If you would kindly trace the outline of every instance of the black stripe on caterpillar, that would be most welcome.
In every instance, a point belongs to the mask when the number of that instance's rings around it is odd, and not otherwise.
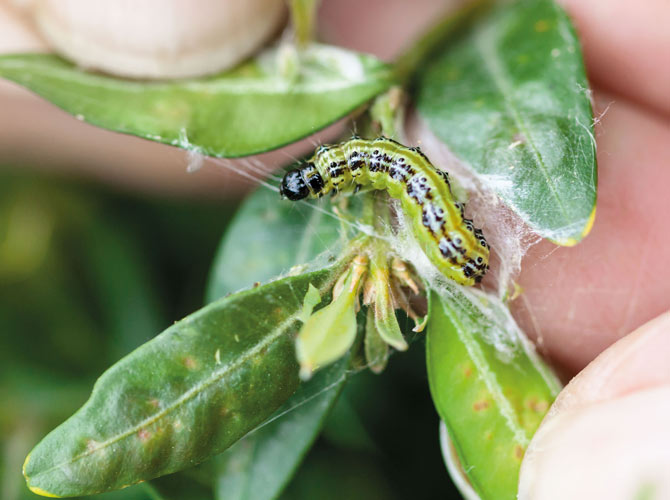
[[[406,147],[395,141],[384,137],[373,140],[366,140],[355,137],[341,144],[320,146],[307,162],[299,168],[287,172],[281,182],[280,193],[291,201],[309,197],[315,198],[356,185],[387,191],[390,197],[400,200],[403,210],[411,222],[412,231],[430,261],[446,276],[464,285],[472,285],[481,281],[488,268],[489,256],[489,247],[481,230],[474,227],[473,222],[464,216],[464,205],[456,201],[451,191],[448,174],[435,168],[419,149]]]

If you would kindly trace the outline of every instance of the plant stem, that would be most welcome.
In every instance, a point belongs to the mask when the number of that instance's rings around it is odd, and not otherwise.
[[[385,93],[377,97],[370,108],[370,116],[374,124],[378,124],[381,130],[382,135],[394,139],[398,139],[401,135],[405,112],[405,98],[404,93],[400,86],[394,86]]]
[[[291,14],[295,35],[296,43],[299,47],[303,47],[311,42],[314,38],[316,13],[321,0],[291,0],[290,4]]]
[[[362,215],[363,223],[370,226],[375,227],[375,192],[372,192],[364,194]]]
[[[385,191],[375,191],[374,196],[375,224],[375,230],[383,230],[390,227],[390,208],[389,203],[390,199],[388,195]]]

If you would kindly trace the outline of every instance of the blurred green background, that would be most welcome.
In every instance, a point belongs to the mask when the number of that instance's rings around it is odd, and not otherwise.
[[[182,317],[201,307],[210,265],[220,239],[235,209],[234,202],[188,201],[133,195],[101,186],[28,173],[16,168],[1,168],[0,179],[0,500],[39,499],[26,488],[20,469],[27,453],[42,437],[84,403],[96,378],[111,364]],[[458,498],[442,462],[438,441],[438,419],[429,396],[424,360],[424,343],[418,340],[407,353],[395,355],[381,377],[365,372],[353,377],[327,423],[324,432],[282,497],[286,499],[431,499]],[[100,499],[139,500],[156,498],[142,485],[95,497]],[[174,500],[188,499],[188,493]]]

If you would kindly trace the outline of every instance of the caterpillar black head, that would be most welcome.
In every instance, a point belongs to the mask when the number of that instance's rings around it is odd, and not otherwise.
[[[310,194],[309,189],[302,173],[301,169],[294,169],[286,173],[282,180],[280,187],[280,194],[292,201],[300,200],[305,198]]]

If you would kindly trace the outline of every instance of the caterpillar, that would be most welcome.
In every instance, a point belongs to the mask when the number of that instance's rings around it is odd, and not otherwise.
[[[480,282],[488,269],[489,246],[480,228],[475,228],[472,221],[464,217],[464,205],[454,199],[447,173],[434,167],[426,156],[417,148],[411,148],[385,137],[369,140],[355,137],[341,144],[320,146],[309,160],[299,168],[288,171],[283,177],[280,188],[281,196],[293,201],[308,198],[317,198],[330,192],[334,193],[352,186],[386,190],[391,197],[399,200],[403,210],[410,219],[412,232],[430,261],[446,276],[461,284],[469,286]]]

